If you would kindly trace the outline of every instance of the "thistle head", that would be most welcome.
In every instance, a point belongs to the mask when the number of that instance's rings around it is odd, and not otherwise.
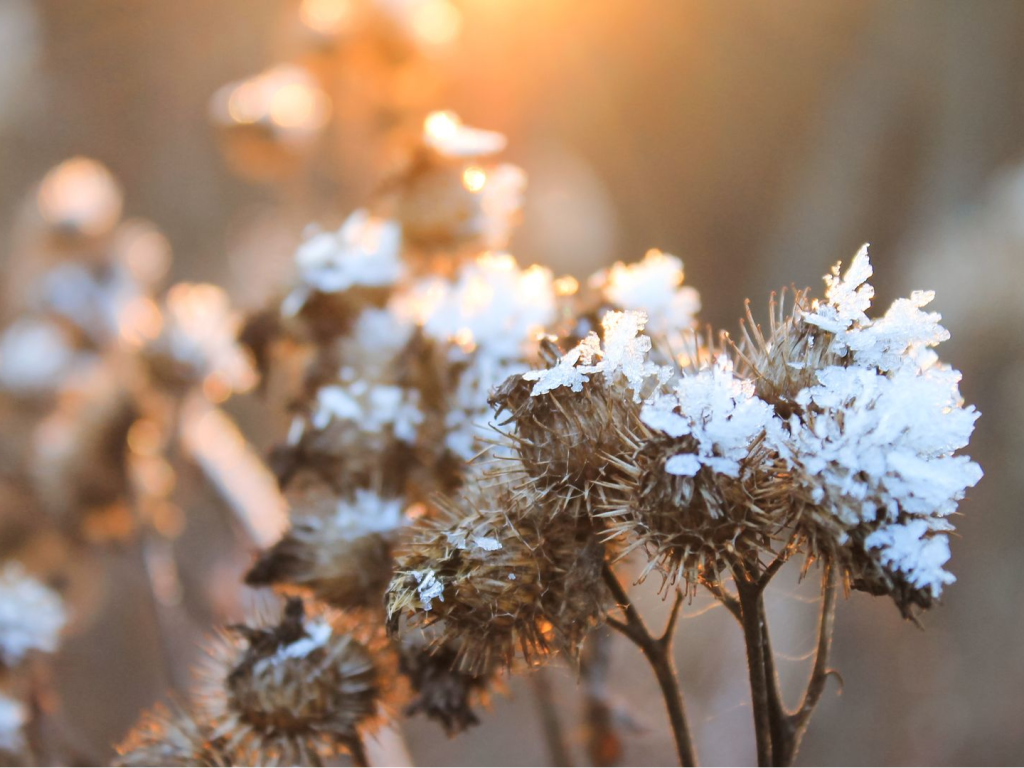
[[[378,717],[383,683],[372,650],[349,632],[336,630],[325,618],[306,618],[301,600],[289,599],[280,623],[270,626],[235,626],[216,653],[217,665],[211,672],[210,690],[203,704],[215,723],[214,737],[224,739],[229,750],[292,764],[310,764],[347,748],[363,731],[373,727]]]
[[[533,512],[538,500],[528,493],[501,486],[486,489],[470,486],[436,515],[420,518],[407,528],[405,541],[396,555],[396,572],[385,600],[392,633],[433,626],[436,644],[452,643],[457,650],[458,668],[476,675],[498,665],[511,666],[518,649],[529,663],[560,650],[574,657],[588,629],[599,619],[604,605],[604,592],[593,588],[599,581],[604,552],[589,528],[566,518],[552,519]]]

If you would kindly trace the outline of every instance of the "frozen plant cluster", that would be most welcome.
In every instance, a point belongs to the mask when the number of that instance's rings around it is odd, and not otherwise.
[[[56,650],[61,632],[66,622],[66,615],[62,601],[55,592],[26,574],[19,564],[12,563],[5,566],[0,575],[0,661],[7,667],[17,666],[31,651],[50,652]]]

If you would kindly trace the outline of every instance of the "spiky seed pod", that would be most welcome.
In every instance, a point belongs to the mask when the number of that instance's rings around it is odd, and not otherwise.
[[[459,654],[456,646],[448,644],[430,648],[427,643],[412,635],[401,638],[399,656],[399,671],[409,679],[413,690],[413,698],[405,708],[405,715],[412,716],[421,713],[430,719],[438,721],[444,728],[448,736],[452,737],[480,722],[473,708],[477,705],[488,706],[490,687],[496,684],[495,669],[485,670],[479,673],[471,673],[458,669]]]
[[[293,511],[291,528],[278,543],[261,555],[246,577],[246,583],[252,586],[296,587],[310,590],[316,598],[340,609],[379,608],[392,574],[391,551],[403,518],[403,505],[401,499],[385,499],[371,491],[358,489],[351,500],[341,500],[326,510],[311,509],[297,515]]]
[[[391,578],[391,549],[393,536],[377,533],[351,538],[338,535],[327,522],[315,517],[293,517],[291,529],[277,544],[261,555],[245,577],[246,585],[292,587],[309,589],[317,599],[341,609],[377,606]]]
[[[229,750],[238,750],[245,756],[296,765],[314,765],[324,758],[350,748],[365,730],[373,726],[378,715],[382,682],[371,650],[348,633],[335,632],[326,620],[306,620],[302,600],[293,599],[288,601],[282,621],[274,627],[233,627],[236,640],[222,645],[204,705],[216,722],[214,737],[224,739]]]
[[[125,740],[117,748],[118,756],[112,764],[127,767],[169,766],[176,767],[192,766],[215,767],[240,764],[225,748],[225,740],[213,738],[211,726],[196,718],[195,714],[178,706],[172,709],[159,705],[152,710],[144,714]]]
[[[436,624],[434,642],[457,646],[458,669],[477,675],[497,665],[511,665],[518,649],[529,663],[560,650],[575,658],[586,634],[600,616],[605,602],[605,592],[599,585],[604,552],[588,522],[535,514],[537,499],[525,492],[499,486],[483,489],[474,485],[434,516],[419,518],[407,531],[407,539],[396,555],[396,573],[386,597],[390,630],[395,634],[405,626],[413,628]]]
[[[626,448],[622,441],[622,428],[636,423],[640,407],[630,396],[595,378],[578,393],[564,386],[534,397],[532,383],[517,375],[511,377],[495,390],[490,402],[496,410],[508,412],[511,430],[508,436],[518,456],[525,478],[525,485],[544,509],[553,515],[569,513],[574,517],[590,513],[602,491],[602,483],[609,468],[609,457],[621,455]],[[545,355],[557,359],[557,349],[548,341]]]
[[[749,301],[746,305],[746,318],[742,324],[743,338],[735,347],[742,372],[753,380],[757,396],[772,405],[781,418],[787,419],[797,410],[796,397],[804,389],[817,383],[817,373],[826,367],[844,363],[835,352],[831,343],[832,334],[801,319],[812,307],[807,290],[794,290],[793,305],[787,314],[785,303],[785,290],[777,297],[773,292],[769,304],[769,324],[767,337],[753,318]]]
[[[640,423],[624,440],[632,449],[612,461],[599,515],[607,521],[608,537],[632,542],[623,554],[642,546],[650,559],[641,577],[658,568],[672,584],[681,582],[691,587],[703,582],[719,582],[728,575],[727,563],[751,558],[772,547],[774,533],[781,527],[777,515],[778,506],[765,498],[756,474],[763,473],[771,457],[761,440],[752,446],[745,474],[735,478],[702,466],[693,476],[666,473],[666,462],[683,452],[697,453],[693,438],[674,439],[655,434]]]

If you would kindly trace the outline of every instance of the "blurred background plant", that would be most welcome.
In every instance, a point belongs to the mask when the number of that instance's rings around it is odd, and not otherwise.
[[[510,137],[508,157],[530,173],[530,193],[512,252],[578,278],[655,245],[685,257],[688,281],[710,298],[701,319],[731,329],[743,299],[792,282],[816,286],[825,267],[871,240],[880,303],[918,287],[937,289],[936,308],[954,333],[942,355],[966,373],[962,393],[984,413],[971,450],[988,475],[967,501],[953,550],[957,582],[916,633],[889,606],[854,594],[840,610],[833,661],[847,679],[840,702],[826,694],[801,753],[807,763],[1012,763],[1022,752],[1020,615],[1009,609],[1024,597],[1020,518],[1013,504],[1021,492],[1024,255],[1022,150],[1024,146],[1024,9],[1011,2],[692,3],[473,0],[408,4],[416,13],[353,18],[348,3],[214,0],[153,4],[11,0],[0,9],[4,64],[0,81],[0,238],[4,243],[4,327],[22,328],[31,348],[62,339],[67,370],[11,371],[8,351],[0,364],[5,378],[67,382],[43,404],[12,389],[4,398],[2,552],[63,593],[71,622],[49,673],[61,704],[61,747],[71,759],[103,761],[143,708],[181,682],[204,632],[225,617],[242,618],[239,585],[254,546],[275,538],[273,485],[264,483],[267,527],[229,515],[249,483],[223,484],[236,471],[204,464],[184,426],[212,429],[245,467],[248,452],[220,410],[226,379],[157,364],[166,354],[121,356],[101,313],[128,310],[151,350],[168,334],[144,335],[155,306],[165,330],[180,311],[230,312],[218,293],[186,286],[162,296],[161,285],[184,280],[222,284],[236,307],[255,311],[290,279],[295,246],[310,220],[332,230],[394,171],[421,112],[440,105]],[[689,622],[708,605],[699,598],[683,608],[678,655],[693,728],[705,763],[744,763],[753,752],[742,644],[722,610]],[[412,753],[423,763],[544,762],[544,747],[522,736],[541,727],[532,700],[515,680],[480,727],[449,743],[431,726],[411,720],[406,734]],[[669,763],[674,757],[654,683],[616,640],[609,689],[631,707],[613,707],[628,762]],[[795,692],[814,641],[814,587],[770,591],[784,689]],[[83,475],[70,442],[142,450],[137,477]],[[288,419],[271,420],[256,398],[235,398],[223,406],[261,453],[287,432]],[[51,320],[61,290],[53,266],[84,261],[90,265],[88,317]],[[40,484],[25,471],[36,444],[78,482]],[[125,442],[86,432],[101,413],[121,414]],[[62,187],[85,182],[96,207],[62,209]],[[565,723],[578,723],[580,702],[567,686],[553,686]],[[168,272],[132,273],[132,252]],[[57,165],[80,154],[101,160],[114,175],[81,161]],[[668,610],[652,595],[648,611]]]

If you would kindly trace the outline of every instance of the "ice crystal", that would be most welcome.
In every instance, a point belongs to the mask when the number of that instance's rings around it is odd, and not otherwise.
[[[934,358],[925,351],[949,339],[949,332],[940,325],[940,314],[921,311],[935,298],[932,291],[914,291],[909,298],[901,298],[894,302],[883,317],[871,320],[867,315],[874,292],[872,286],[866,282],[873,272],[865,245],[856,255],[846,273],[840,278],[838,264],[826,278],[826,303],[818,305],[803,317],[804,321],[834,335],[831,349],[841,356],[851,355],[857,365],[891,371],[906,365],[924,367]]]
[[[627,388],[631,390],[635,401],[640,402],[642,389],[651,377],[666,378],[668,371],[647,359],[651,346],[651,338],[641,333],[648,318],[644,311],[610,311],[602,319],[603,343],[599,345],[595,334],[591,334],[560,359],[553,368],[526,372],[524,380],[536,382],[530,394],[537,396],[565,385],[575,391],[581,391],[583,383],[589,381],[589,374],[601,373],[608,382],[614,382],[621,377],[625,379]]]
[[[353,537],[374,533],[382,533],[399,529],[404,519],[403,503],[401,499],[381,497],[376,491],[356,488],[351,499],[343,499],[338,502],[335,517],[335,522],[339,531],[350,533]]]
[[[366,209],[358,209],[350,215],[337,232],[319,232],[308,238],[296,251],[296,262],[303,284],[324,293],[336,293],[357,286],[379,287],[393,284],[402,276],[402,263],[400,259],[401,229],[397,223],[373,217]]]
[[[506,254],[486,254],[463,266],[454,284],[433,280],[422,283],[408,299],[427,336],[446,342],[455,342],[458,347],[468,350],[478,349],[492,357],[509,360],[521,358],[524,343],[532,339],[554,319],[555,298],[550,270],[535,265],[521,270],[513,256]]]
[[[645,424],[673,438],[691,436],[696,446],[696,453],[684,453],[668,458],[665,470],[670,474],[692,476],[704,465],[719,473],[734,477],[739,475],[740,463],[747,455],[753,441],[774,426],[775,417],[771,407],[755,396],[753,382],[735,377],[732,363],[726,355],[719,355],[711,366],[706,367],[694,374],[682,376],[670,393],[656,396],[641,409],[641,418]]]
[[[255,666],[255,672],[261,673],[268,667],[276,666],[288,659],[301,659],[307,657],[316,650],[325,647],[330,640],[333,634],[332,626],[324,620],[305,620],[303,627],[305,632],[304,636],[288,644],[280,646],[273,655],[260,659]]]
[[[444,587],[441,581],[438,580],[433,570],[426,570],[422,571],[413,571],[412,575],[416,580],[418,585],[417,589],[423,610],[428,611],[432,609],[432,602],[435,598],[444,603]]]
[[[66,621],[64,606],[59,596],[49,588],[25,574],[19,564],[8,564],[0,574],[0,662],[7,666],[15,666],[31,651],[53,652],[57,647],[60,633]]]
[[[20,702],[0,693],[0,753],[17,754],[24,748],[23,728],[27,721],[28,715],[26,707]]]
[[[684,329],[692,325],[696,314],[700,309],[699,293],[691,287],[682,285],[684,278],[683,263],[678,257],[655,250],[650,250],[642,261],[631,264],[617,263],[609,270],[596,276],[596,281],[602,283],[605,297],[618,308],[625,310],[644,310],[648,315],[648,328],[655,333],[666,333],[670,331]]]
[[[947,536],[935,532],[933,527],[928,521],[917,519],[904,524],[892,524],[875,531],[866,538],[865,545],[870,549],[879,549],[882,564],[903,574],[914,587],[930,591],[935,598],[939,597],[944,585],[954,582],[956,578],[943,567],[950,558],[950,551]]]
[[[17,321],[5,330],[0,338],[0,387],[16,392],[47,392],[57,387],[62,376],[72,364],[74,353],[70,348],[64,335],[55,324],[41,320],[24,318]]]
[[[410,443],[415,441],[418,427],[423,421],[423,415],[419,407],[419,395],[417,391],[391,385],[373,384],[361,379],[348,384],[332,384],[321,387],[317,393],[317,406],[312,418],[312,424],[317,429],[324,429],[334,420],[352,422],[362,433],[379,434],[389,427],[397,439]]]
[[[973,407],[964,408],[958,390],[959,372],[938,365],[922,372],[902,368],[890,377],[871,369],[836,367],[818,372],[820,384],[800,392],[798,403],[813,407],[805,425],[792,421],[787,445],[823,498],[829,499],[838,517],[847,524],[875,520],[878,515],[895,522],[901,511],[912,515],[945,517],[951,514],[966,490],[981,478],[980,468],[965,457],[951,455],[967,444],[978,414]]]

